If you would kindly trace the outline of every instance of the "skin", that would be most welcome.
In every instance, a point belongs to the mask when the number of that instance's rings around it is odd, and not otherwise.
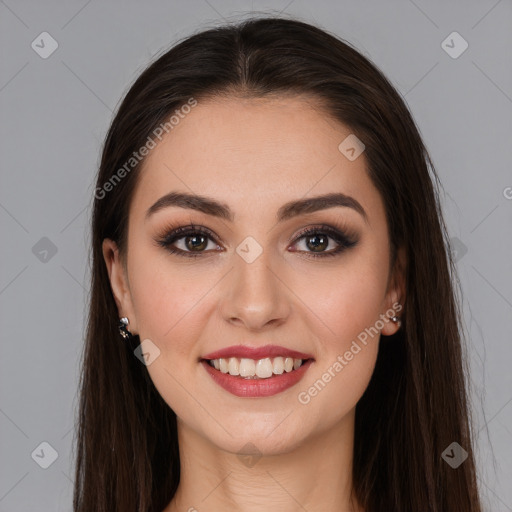
[[[404,303],[403,252],[399,250],[399,265],[390,273],[390,245],[383,201],[367,174],[364,154],[350,162],[337,147],[351,132],[347,127],[329,118],[311,98],[282,96],[271,99],[216,98],[201,102],[148,154],[130,207],[126,261],[110,239],[103,242],[104,255],[119,313],[129,318],[129,330],[142,340],[151,339],[161,353],[147,368],[156,388],[177,415],[181,466],[179,491],[164,512],[193,510],[226,511],[363,511],[350,497],[355,408],[373,373],[381,335],[374,336],[307,404],[298,402],[298,394],[307,391],[367,327],[373,326],[396,302]],[[298,384],[276,395],[263,398],[238,398],[216,384],[198,361],[209,352],[237,344],[260,346],[271,343],[314,355],[315,361]],[[197,258],[179,257],[154,243],[171,222],[187,226],[190,222],[210,229],[216,236]],[[163,208],[145,220],[146,210],[160,198],[173,190],[209,196],[229,205],[235,216],[234,223],[177,206]],[[366,210],[367,220],[351,207],[333,207],[276,223],[276,212],[285,202],[337,191],[353,196]],[[301,228],[323,224],[339,227],[357,235],[358,243],[333,257],[307,258],[315,250],[308,238],[296,239]],[[263,253],[250,265],[234,250],[249,235],[263,247]],[[248,442],[255,446],[261,456],[252,466],[245,463],[240,456]],[[399,327],[389,320],[380,330],[382,335],[393,335]],[[173,244],[183,250],[193,250],[183,237]],[[326,252],[338,246],[330,237]]]

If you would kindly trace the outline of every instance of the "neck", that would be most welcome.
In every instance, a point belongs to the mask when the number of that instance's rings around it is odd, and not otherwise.
[[[181,471],[179,487],[175,496],[164,512],[195,511],[223,512],[227,510],[234,512],[260,512],[264,510],[279,510],[283,512],[296,512],[306,510],[310,512],[333,510],[340,512],[363,512],[352,495],[352,471],[354,416],[354,410],[341,424],[306,441],[284,454],[244,456],[231,453],[221,449],[179,421],[178,426]]]

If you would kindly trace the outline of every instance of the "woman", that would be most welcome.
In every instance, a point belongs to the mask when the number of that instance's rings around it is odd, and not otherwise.
[[[438,196],[439,181],[414,122],[402,99],[374,65],[342,40],[301,21],[266,18],[204,31],[177,44],[145,70],[127,93],[107,134],[97,181],[92,224],[92,292],[82,374],[74,511],[297,511],[386,511],[479,512],[458,310],[452,283],[454,273]]]

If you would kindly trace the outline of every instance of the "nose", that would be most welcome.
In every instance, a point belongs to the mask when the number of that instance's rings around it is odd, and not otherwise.
[[[290,292],[285,283],[284,277],[280,273],[277,265],[273,265],[265,251],[256,259],[249,263],[237,254],[233,254],[234,267],[226,279],[221,308],[223,318],[228,322],[243,327],[247,330],[254,332],[264,330],[268,327],[276,327],[285,322],[291,311]]]

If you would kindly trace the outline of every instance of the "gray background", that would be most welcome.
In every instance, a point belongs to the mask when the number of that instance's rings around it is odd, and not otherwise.
[[[512,4],[511,0],[435,1],[420,0],[368,1],[239,1],[215,0],[131,2],[89,0],[51,2],[0,0],[1,68],[0,82],[1,152],[0,224],[2,231],[0,279],[0,331],[2,338],[0,365],[0,512],[71,510],[73,421],[88,288],[88,224],[101,143],[115,108],[128,87],[156,52],[198,29],[225,19],[240,19],[251,11],[290,14],[320,25],[353,43],[380,67],[406,99],[430,151],[446,192],[442,199],[462,284],[464,313],[467,329],[480,484],[487,511],[512,511],[512,380],[511,373],[512,285],[512,103]],[[58,42],[57,50],[44,60],[30,45],[45,30]],[[452,58],[441,44],[455,30],[470,44],[458,58]],[[59,456],[46,470],[38,466],[52,455],[42,442],[50,443]],[[447,39],[454,52],[462,49],[461,41]]]

